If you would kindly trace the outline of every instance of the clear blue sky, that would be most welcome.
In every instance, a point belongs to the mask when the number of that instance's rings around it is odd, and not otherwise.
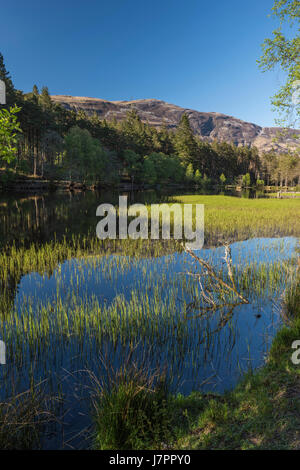
[[[120,100],[154,98],[201,111],[217,111],[265,126],[274,125],[275,114],[271,110],[270,97],[280,85],[284,77],[274,72],[262,73],[255,62],[261,53],[260,44],[270,35],[276,24],[269,16],[274,0],[218,0],[214,1],[194,0],[114,0],[107,1],[97,0],[76,1],[66,0],[16,0],[2,3],[0,11],[0,48],[16,87],[26,92],[31,90],[34,82],[40,87],[47,84],[50,93],[97,97],[110,100]]]

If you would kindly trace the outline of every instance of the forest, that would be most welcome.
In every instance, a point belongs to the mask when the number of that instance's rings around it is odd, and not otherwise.
[[[0,53],[0,79],[6,83],[6,105],[0,108],[0,119],[2,130],[0,134],[0,163],[2,180],[10,172],[55,180],[65,180],[82,182],[92,185],[116,186],[122,181],[129,181],[140,186],[164,184],[193,185],[206,188],[212,185],[238,184],[242,186],[255,186],[271,185],[284,186],[299,184],[300,174],[300,157],[290,151],[280,154],[273,151],[260,155],[255,147],[238,147],[233,144],[224,142],[207,142],[193,134],[187,115],[183,114],[177,129],[169,129],[164,125],[158,129],[142,122],[134,107],[129,111],[125,120],[118,122],[115,118],[111,121],[101,120],[97,114],[89,115],[82,111],[68,110],[52,101],[47,86],[40,89],[35,85],[29,94],[16,89],[5,65],[3,55]]]

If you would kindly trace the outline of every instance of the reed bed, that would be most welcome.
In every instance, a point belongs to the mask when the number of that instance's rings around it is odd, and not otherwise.
[[[2,247],[0,254],[0,333],[6,344],[10,366],[20,374],[20,382],[32,372],[37,380],[50,375],[51,386],[55,391],[58,382],[55,376],[63,364],[74,369],[90,364],[101,352],[108,350],[112,361],[121,374],[114,376],[125,395],[134,393],[135,388],[148,384],[144,374],[132,383],[120,368],[126,350],[134,348],[137,363],[145,351],[151,351],[150,369],[155,370],[163,363],[168,363],[167,379],[180,381],[182,375],[186,381],[201,384],[213,370],[226,362],[235,370],[245,370],[240,355],[247,352],[245,345],[253,328],[254,333],[258,321],[263,321],[268,335],[272,338],[280,321],[273,312],[273,303],[292,287],[292,274],[296,263],[295,238],[300,232],[300,203],[292,200],[250,200],[219,196],[180,196],[171,198],[168,202],[205,203],[205,248],[197,254],[213,267],[216,276],[228,285],[234,276],[236,291],[247,300],[247,304],[230,307],[236,300],[236,293],[223,288],[213,291],[210,278],[175,241],[127,240],[97,240],[94,229],[84,234],[66,234],[48,241],[10,243]],[[224,241],[230,242],[233,249],[232,270],[230,274],[224,264]],[[109,396],[100,376],[98,399],[109,409]],[[203,299],[203,290],[207,292],[215,305],[215,309],[208,309]],[[1,396],[8,395],[11,390],[4,380]],[[251,237],[274,237],[259,242]],[[194,276],[187,273],[193,273],[201,276],[201,285]],[[108,445],[103,435],[99,447]],[[120,397],[116,388],[114,396],[118,402]],[[286,237],[280,241],[274,238],[282,236]],[[105,366],[100,373],[105,377]],[[296,301],[293,293],[291,301]],[[240,240],[248,241],[234,244]]]

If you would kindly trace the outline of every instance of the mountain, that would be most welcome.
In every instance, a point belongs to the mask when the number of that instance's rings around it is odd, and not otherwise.
[[[155,99],[148,99],[129,101],[109,101],[95,98],[83,97],[76,97],[64,95],[52,95],[52,100],[68,109],[84,110],[88,114],[97,113],[101,119],[111,120],[114,118],[121,120],[125,118],[127,112],[134,107],[142,120],[156,127],[161,127],[163,123],[169,128],[176,128],[183,113],[187,114],[195,134],[208,141],[216,140],[230,142],[234,143],[235,145],[256,146],[260,152],[273,149],[277,151],[284,150],[288,147],[296,148],[297,140],[294,139],[295,134],[300,135],[300,130],[290,129],[282,133],[282,129],[274,127],[262,127],[255,124],[243,121],[228,115],[215,112],[200,112],[195,110],[184,108]],[[273,141],[277,135],[277,141]]]

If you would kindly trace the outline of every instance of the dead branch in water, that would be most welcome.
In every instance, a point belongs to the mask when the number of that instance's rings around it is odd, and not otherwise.
[[[226,263],[229,277],[231,282],[231,285],[226,282],[220,277],[218,276],[208,262],[199,257],[191,250],[187,248],[182,245],[186,253],[187,253],[201,265],[207,271],[204,273],[215,281],[215,290],[221,290],[221,286],[222,287],[235,294],[241,301],[235,305],[245,304],[249,304],[249,301],[241,294],[237,290],[233,274],[232,266],[231,249],[228,243],[225,246],[225,255],[224,259]],[[202,284],[201,279],[201,274],[188,272],[187,274],[197,277],[199,282],[202,295],[206,303],[209,303],[214,309],[223,307],[217,305],[213,299],[211,294],[205,291]],[[224,307],[225,307],[229,304],[225,304]]]

